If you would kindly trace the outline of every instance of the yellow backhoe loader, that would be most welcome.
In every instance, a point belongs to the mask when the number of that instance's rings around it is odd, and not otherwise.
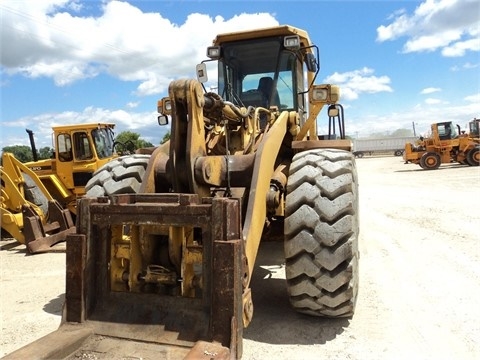
[[[343,108],[339,103],[339,87],[330,84],[316,85],[314,81],[319,70],[318,50],[304,30],[286,25],[218,35],[207,50],[208,59],[197,66],[197,79],[179,79],[171,82],[167,96],[158,102],[159,124],[171,123],[171,140],[157,148],[151,155],[138,192],[112,195],[115,166],[97,171],[87,185],[87,196],[78,203],[76,233],[67,237],[66,299],[62,323],[58,330],[11,354],[5,358],[108,358],[233,359],[242,357],[242,334],[253,318],[252,291],[263,291],[249,288],[260,242],[269,239],[273,226],[283,229],[286,271],[286,284],[293,309],[313,316],[348,317],[353,316],[358,290],[358,182],[351,142],[346,139]],[[211,60],[219,67],[217,92],[206,91],[207,65]],[[118,158],[115,164],[123,163],[133,179],[143,172],[133,156]],[[317,117],[324,107],[328,108],[328,134],[317,134]]]
[[[55,151],[50,159],[38,160],[36,148],[32,130],[28,130],[34,161],[22,164],[10,153],[2,153],[1,182],[1,196],[0,200],[2,233],[6,236],[10,236],[26,246],[29,253],[49,251],[52,245],[65,240],[66,234],[75,230],[73,223],[76,213],[76,200],[86,194],[85,186],[95,171],[118,157],[116,150],[123,151],[134,144],[122,144],[114,142],[113,132],[114,124],[106,123],[92,123],[88,124],[65,125],[53,127],[52,141]],[[145,166],[149,159],[145,159]],[[123,175],[119,173],[118,178]],[[70,214],[63,210],[68,210]]]

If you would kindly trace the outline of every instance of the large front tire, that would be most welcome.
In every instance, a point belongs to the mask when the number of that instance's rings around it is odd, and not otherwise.
[[[296,154],[293,159],[287,184],[285,227],[285,246],[287,287],[291,304],[297,311],[315,316],[338,317],[348,317],[353,315],[358,291],[358,260],[359,256],[358,245],[359,226],[358,217],[358,184],[354,156],[349,152],[332,149],[315,149]]]
[[[420,165],[423,169],[428,170],[435,170],[439,168],[441,164],[441,158],[439,154],[434,152],[426,152],[421,156],[420,161]]]
[[[134,193],[138,193],[141,185],[144,174],[151,155],[136,154],[134,155],[128,155],[119,157],[109,162],[97,170],[87,184],[86,189],[86,197],[98,197],[117,194]]]

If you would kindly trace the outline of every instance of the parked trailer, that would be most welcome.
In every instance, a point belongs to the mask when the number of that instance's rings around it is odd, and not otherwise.
[[[360,158],[367,154],[372,155],[373,153],[384,152],[392,152],[396,156],[400,156],[404,153],[405,144],[410,142],[414,143],[417,138],[415,137],[398,137],[396,138],[387,138],[365,139],[357,139],[353,140],[353,153],[356,157]]]

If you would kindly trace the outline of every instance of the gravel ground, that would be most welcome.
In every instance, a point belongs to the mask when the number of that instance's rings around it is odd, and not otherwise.
[[[244,332],[244,359],[310,359],[317,358],[340,359],[480,359],[480,217],[480,168],[455,165],[444,165],[436,171],[424,171],[418,165],[404,164],[400,157],[366,157],[357,160],[360,188],[360,291],[355,315],[350,319],[333,320],[314,318],[295,313],[289,306],[284,281],[284,264],[281,243],[264,243],[260,250],[252,285],[255,310],[253,322]],[[5,240],[0,243],[1,324],[0,357],[54,330],[59,326],[61,310],[64,298],[65,253],[55,253],[27,256],[24,247],[11,240]]]

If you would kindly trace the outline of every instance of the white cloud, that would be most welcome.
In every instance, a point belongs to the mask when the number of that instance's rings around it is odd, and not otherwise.
[[[377,41],[381,42],[406,37],[407,39],[403,47],[403,52],[407,53],[414,52],[434,51],[440,49],[443,56],[450,57],[464,56],[467,51],[480,51],[480,44],[478,22],[479,6],[477,0],[426,0],[415,9],[414,14],[407,14],[404,10],[392,14],[389,18],[390,24],[377,27]]]
[[[441,90],[440,88],[430,87],[428,88],[423,89],[420,93],[423,94],[429,94],[437,92],[440,92]]]
[[[463,68],[467,69],[471,69],[476,68],[480,66],[480,63],[474,64],[468,62],[464,64],[463,67]]]
[[[22,74],[31,78],[46,77],[52,78],[57,86],[65,86],[81,79],[90,78],[105,73],[125,81],[136,81],[140,83],[137,88],[137,95],[150,95],[164,92],[172,79],[170,74],[180,77],[192,76],[194,69],[192,63],[199,62],[205,58],[205,50],[217,33],[253,28],[260,23],[266,26],[276,26],[279,22],[269,13],[241,14],[228,19],[218,16],[214,18],[201,14],[190,14],[183,24],[175,24],[158,13],[145,13],[130,3],[115,0],[90,3],[90,6],[99,6],[100,14],[96,17],[86,17],[79,15],[82,8],[78,1],[58,0],[48,0],[31,2],[10,0],[1,2],[2,18],[2,28],[0,39],[2,44],[1,63],[7,74]]]
[[[461,35],[458,31],[449,31],[440,33],[422,36],[415,37],[412,39],[407,41],[404,46],[404,51],[408,53],[410,52],[433,51],[439,48],[443,48],[454,41],[460,39]]]
[[[450,69],[450,70],[455,72],[460,70],[465,69],[467,70],[476,68],[480,66],[480,63],[473,64],[469,62],[466,63],[461,66],[461,67],[457,65],[452,66]]]
[[[464,98],[465,101],[470,102],[475,104],[479,104],[480,102],[480,93],[478,93],[476,94],[470,95]]]
[[[126,104],[127,108],[128,108],[132,109],[138,107],[139,103],[140,102],[129,102]]]
[[[475,39],[470,39],[466,41],[461,41],[457,42],[450,46],[446,46],[442,51],[442,55],[449,57],[456,57],[463,56],[468,50],[475,51],[480,51],[480,37]]]
[[[441,104],[442,102],[442,100],[434,98],[427,98],[426,100],[425,98],[425,103],[429,105]]]
[[[393,92],[393,90],[390,86],[390,78],[387,76],[377,76],[373,75],[374,71],[375,70],[365,67],[361,69],[343,73],[335,73],[327,77],[322,81],[325,83],[332,83],[340,86],[341,90],[341,98],[344,100],[353,100],[358,98],[361,93]]]

